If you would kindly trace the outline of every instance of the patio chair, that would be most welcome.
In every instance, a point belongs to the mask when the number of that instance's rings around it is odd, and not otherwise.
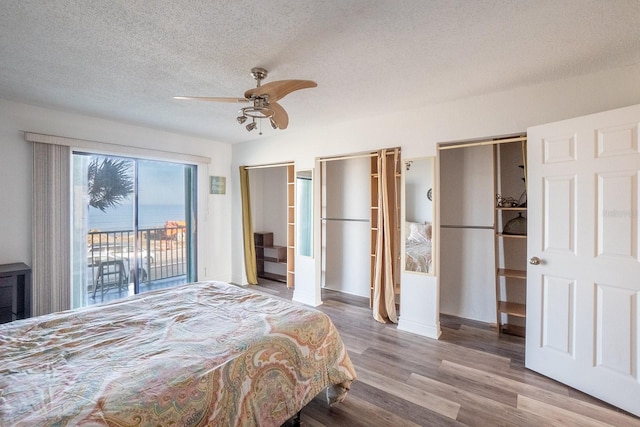
[[[127,272],[123,260],[102,260],[98,262],[97,273],[95,280],[93,294],[92,298],[94,298],[99,287],[101,291],[101,297],[104,297],[104,295],[109,289],[117,287],[120,293],[122,291],[122,287],[128,287]]]

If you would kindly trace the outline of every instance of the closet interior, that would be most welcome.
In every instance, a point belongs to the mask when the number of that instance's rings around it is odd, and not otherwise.
[[[294,287],[295,273],[295,186],[294,165],[289,165],[249,168],[252,219],[253,223],[257,273],[259,277],[286,283],[289,288]]]
[[[521,336],[525,336],[526,299],[527,222],[526,175],[526,137],[521,137],[519,141],[494,145],[494,192],[496,196],[494,210],[495,262],[496,274],[495,278],[496,292],[496,315],[498,331]]]
[[[370,247],[370,187],[371,173],[369,156],[355,156],[338,159],[331,159],[321,162],[321,206],[322,276],[321,287],[368,298],[370,297],[371,264]]]
[[[385,235],[391,241],[390,254],[393,264],[393,284],[396,308],[399,309],[400,293],[400,268],[401,248],[400,241],[401,227],[400,203],[402,162],[399,149],[392,149],[385,153],[385,179],[382,181],[378,152],[321,160],[322,196],[322,287],[368,298],[372,308],[374,296],[374,282],[377,260],[380,255],[375,252],[382,228],[379,222],[381,211],[379,199],[381,185],[385,185],[388,196],[388,231]]]
[[[439,147],[440,193],[440,312],[497,325],[497,331],[524,335],[526,308],[526,162],[524,155],[526,136],[515,136],[506,138],[453,145],[443,145]]]
[[[374,280],[377,268],[381,271],[380,304],[387,306],[379,316],[386,321],[397,322],[400,301],[401,263],[402,248],[401,239],[401,197],[403,169],[406,165],[401,160],[398,148],[319,161],[319,174],[321,193],[320,219],[321,223],[321,287],[367,298],[375,314],[380,312],[380,306],[373,307],[374,293]],[[294,264],[297,240],[300,244],[300,256],[310,256],[312,238],[303,239],[296,235],[298,213],[295,199],[305,200],[310,197],[312,171],[295,171],[292,164],[283,166],[249,167],[249,177],[256,263],[258,277],[285,282],[292,288],[295,276]],[[302,231],[311,229],[310,212],[306,227],[301,221]],[[307,191],[297,191],[303,184],[307,184]],[[380,204],[386,194],[387,205]]]

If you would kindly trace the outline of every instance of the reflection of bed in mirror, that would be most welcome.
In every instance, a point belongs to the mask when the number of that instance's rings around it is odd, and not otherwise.
[[[406,237],[405,246],[405,270],[415,272],[429,273],[431,269],[432,259],[432,224],[429,222],[420,223],[414,222],[407,222],[405,232]]]
[[[403,220],[405,225],[403,238],[404,250],[404,271],[429,275],[434,275],[432,228],[434,216],[434,204],[436,199],[433,195],[434,183],[434,157],[424,157],[405,160],[405,169],[403,174],[404,198]]]

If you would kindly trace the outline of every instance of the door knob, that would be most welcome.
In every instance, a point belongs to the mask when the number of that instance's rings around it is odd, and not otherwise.
[[[532,265],[538,265],[542,262],[541,261],[539,258],[534,256],[530,258],[529,263]]]

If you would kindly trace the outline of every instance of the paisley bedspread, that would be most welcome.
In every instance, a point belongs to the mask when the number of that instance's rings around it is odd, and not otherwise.
[[[322,312],[220,282],[200,282],[151,292],[110,303],[0,325],[0,426],[37,426],[280,426],[325,388],[335,385],[347,388],[356,375],[343,343],[332,321]]]

